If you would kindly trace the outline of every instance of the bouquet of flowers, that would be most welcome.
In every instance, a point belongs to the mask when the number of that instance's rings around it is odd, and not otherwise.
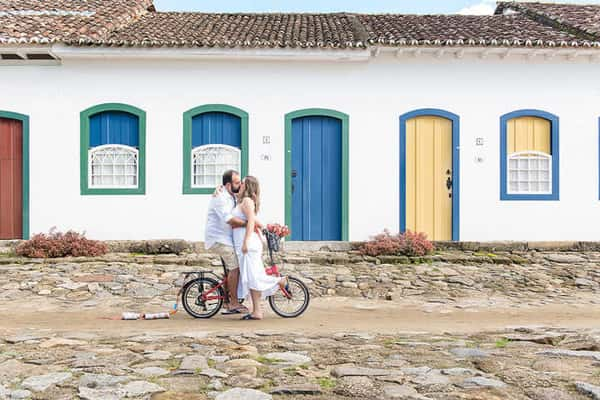
[[[268,247],[271,251],[275,252],[279,251],[279,247],[281,238],[288,236],[291,232],[289,228],[285,225],[281,225],[276,223],[277,224],[267,224],[267,225],[263,232],[266,238]]]
[[[275,223],[277,224],[267,224],[266,230],[278,236],[281,238],[289,235],[291,232],[287,225],[282,225]]]

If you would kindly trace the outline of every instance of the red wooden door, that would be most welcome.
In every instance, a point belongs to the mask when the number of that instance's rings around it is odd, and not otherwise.
[[[22,239],[22,138],[22,122],[18,120],[0,118],[0,239]]]

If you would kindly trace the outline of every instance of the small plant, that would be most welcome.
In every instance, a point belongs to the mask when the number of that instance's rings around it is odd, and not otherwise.
[[[266,392],[270,391],[273,387],[273,381],[269,379],[259,388],[261,391]]]
[[[153,376],[152,377],[146,378],[146,380],[154,384],[160,385],[160,381],[159,377]]]
[[[53,227],[48,234],[40,233],[35,235],[30,239],[18,245],[15,251],[17,255],[32,258],[52,258],[70,256],[98,256],[106,254],[109,250],[107,245],[101,242],[87,239],[85,235],[71,230],[64,233],[57,231]]]
[[[0,355],[4,356],[5,357],[14,358],[18,356],[18,353],[14,351],[10,351],[4,352],[0,351]]]
[[[336,381],[329,377],[321,377],[323,378],[318,378],[318,383],[321,387],[323,389],[331,389],[335,387],[336,385]]]
[[[257,376],[262,377],[263,377],[269,373],[270,369],[269,367],[265,366],[258,366],[257,369]]]
[[[495,343],[495,346],[498,348],[502,348],[506,347],[510,340],[506,338],[500,338],[502,339],[498,339]]]
[[[267,364],[267,365],[271,364],[275,364],[282,361],[282,360],[277,359],[273,358],[268,358],[263,356],[259,356],[255,358],[255,360],[263,364]]]
[[[167,363],[167,369],[171,371],[177,370],[181,364],[181,360],[174,359],[170,359]]]
[[[423,256],[432,253],[434,249],[433,245],[426,237],[425,233],[417,233],[409,231],[393,235],[386,229],[382,234],[378,234],[369,241],[360,246],[359,251],[364,255],[374,256],[387,255],[394,256],[398,255],[411,256]]]

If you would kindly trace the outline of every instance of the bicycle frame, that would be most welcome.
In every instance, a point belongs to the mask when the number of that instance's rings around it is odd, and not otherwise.
[[[218,284],[207,291],[206,292],[202,292],[200,296],[203,301],[211,300],[215,300],[223,298],[224,302],[229,303],[229,294],[227,289],[228,275],[228,271],[224,260],[221,256],[221,263],[223,267],[223,275],[222,277],[212,272],[208,271],[190,271],[185,273],[184,280],[184,286],[190,276],[193,276],[193,279],[203,278],[207,276],[215,277]],[[211,293],[217,292],[220,287],[224,287],[225,296],[211,296]]]
[[[226,303],[230,303],[230,298],[227,285],[228,281],[228,270],[224,259],[221,256],[221,262],[223,269],[223,276],[220,276],[210,271],[191,271],[185,273],[184,284],[185,284],[189,277],[193,275],[195,279],[201,279],[207,276],[215,277],[218,284],[201,293],[199,297],[202,301],[217,300],[222,299]],[[272,276],[280,277],[281,275],[278,267],[275,263],[273,257],[273,251],[270,245],[269,247],[270,265],[271,266],[265,269],[266,274]],[[219,288],[223,288],[224,297],[214,293],[218,292]],[[286,293],[280,288],[281,292]]]

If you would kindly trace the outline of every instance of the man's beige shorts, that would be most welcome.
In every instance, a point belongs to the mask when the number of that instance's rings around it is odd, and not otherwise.
[[[216,243],[208,250],[212,253],[221,256],[224,260],[228,269],[230,270],[235,269],[239,267],[238,260],[233,247],[225,245],[221,243]]]

